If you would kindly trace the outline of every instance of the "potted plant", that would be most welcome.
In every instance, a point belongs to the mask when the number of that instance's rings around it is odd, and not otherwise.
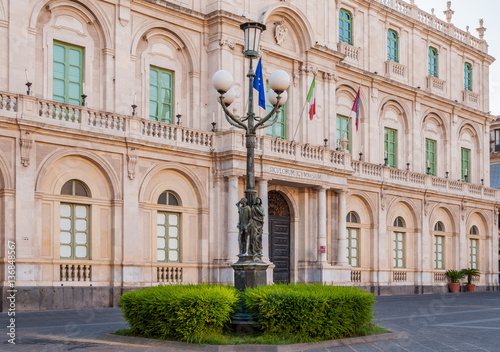
[[[463,275],[467,277],[467,281],[466,288],[467,292],[474,292],[475,286],[476,285],[472,284],[472,278],[475,277],[479,277],[480,275],[480,273],[478,269],[470,268],[468,269],[462,269],[462,271]]]
[[[463,278],[465,276],[464,275],[463,271],[459,270],[454,270],[450,269],[452,270],[447,270],[445,274],[447,278],[448,278],[450,282],[448,284],[449,290],[451,293],[455,293],[459,291],[460,284],[459,280]]]

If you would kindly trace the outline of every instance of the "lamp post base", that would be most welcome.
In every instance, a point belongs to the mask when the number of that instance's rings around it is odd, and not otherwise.
[[[266,285],[267,281],[266,271],[269,265],[262,261],[262,256],[250,255],[238,255],[239,258],[237,262],[231,265],[234,271],[234,284],[235,288],[242,292],[247,288],[251,288]],[[252,332],[254,323],[253,323],[251,314],[247,310],[243,302],[240,302],[241,305],[240,310],[235,313],[232,319],[231,324],[234,331],[241,332]]]
[[[232,264],[231,265],[234,271],[234,286],[240,291],[244,291],[248,287],[255,287],[259,286],[266,285],[267,281],[266,276],[266,271],[269,265],[262,261],[262,256],[246,255],[238,255],[239,259],[236,263]]]

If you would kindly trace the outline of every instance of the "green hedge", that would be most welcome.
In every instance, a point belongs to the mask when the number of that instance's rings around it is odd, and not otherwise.
[[[125,319],[129,325],[132,333],[140,336],[164,339],[172,339],[191,342],[196,340],[203,336],[210,336],[221,334],[225,325],[229,323],[238,301],[238,292],[234,287],[202,284],[198,285],[169,285],[154,287],[128,292],[121,296],[119,303]]]
[[[249,289],[243,293],[244,301],[247,307],[251,312],[256,322],[264,332],[273,334],[290,335],[295,335],[305,340],[319,340],[334,339],[355,336],[371,325],[373,315],[373,306],[375,299],[373,295],[357,288],[333,286],[318,284],[276,284]]]

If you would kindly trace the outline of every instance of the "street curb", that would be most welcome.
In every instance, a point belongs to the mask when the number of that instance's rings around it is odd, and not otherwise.
[[[359,344],[372,343],[380,341],[394,340],[407,337],[407,333],[402,332],[390,333],[332,340],[324,341],[316,343],[304,343],[285,345],[199,345],[182,342],[153,339],[138,337],[114,335],[109,333],[98,336],[97,339],[116,343],[140,345],[168,348],[169,352],[249,352],[304,352],[313,349],[321,349]]]

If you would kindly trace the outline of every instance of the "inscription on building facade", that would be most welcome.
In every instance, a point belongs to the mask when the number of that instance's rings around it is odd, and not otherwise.
[[[280,175],[295,177],[309,179],[317,180],[321,180],[323,175],[319,174],[305,171],[290,169],[289,168],[275,167],[271,166],[269,169],[269,172]]]

